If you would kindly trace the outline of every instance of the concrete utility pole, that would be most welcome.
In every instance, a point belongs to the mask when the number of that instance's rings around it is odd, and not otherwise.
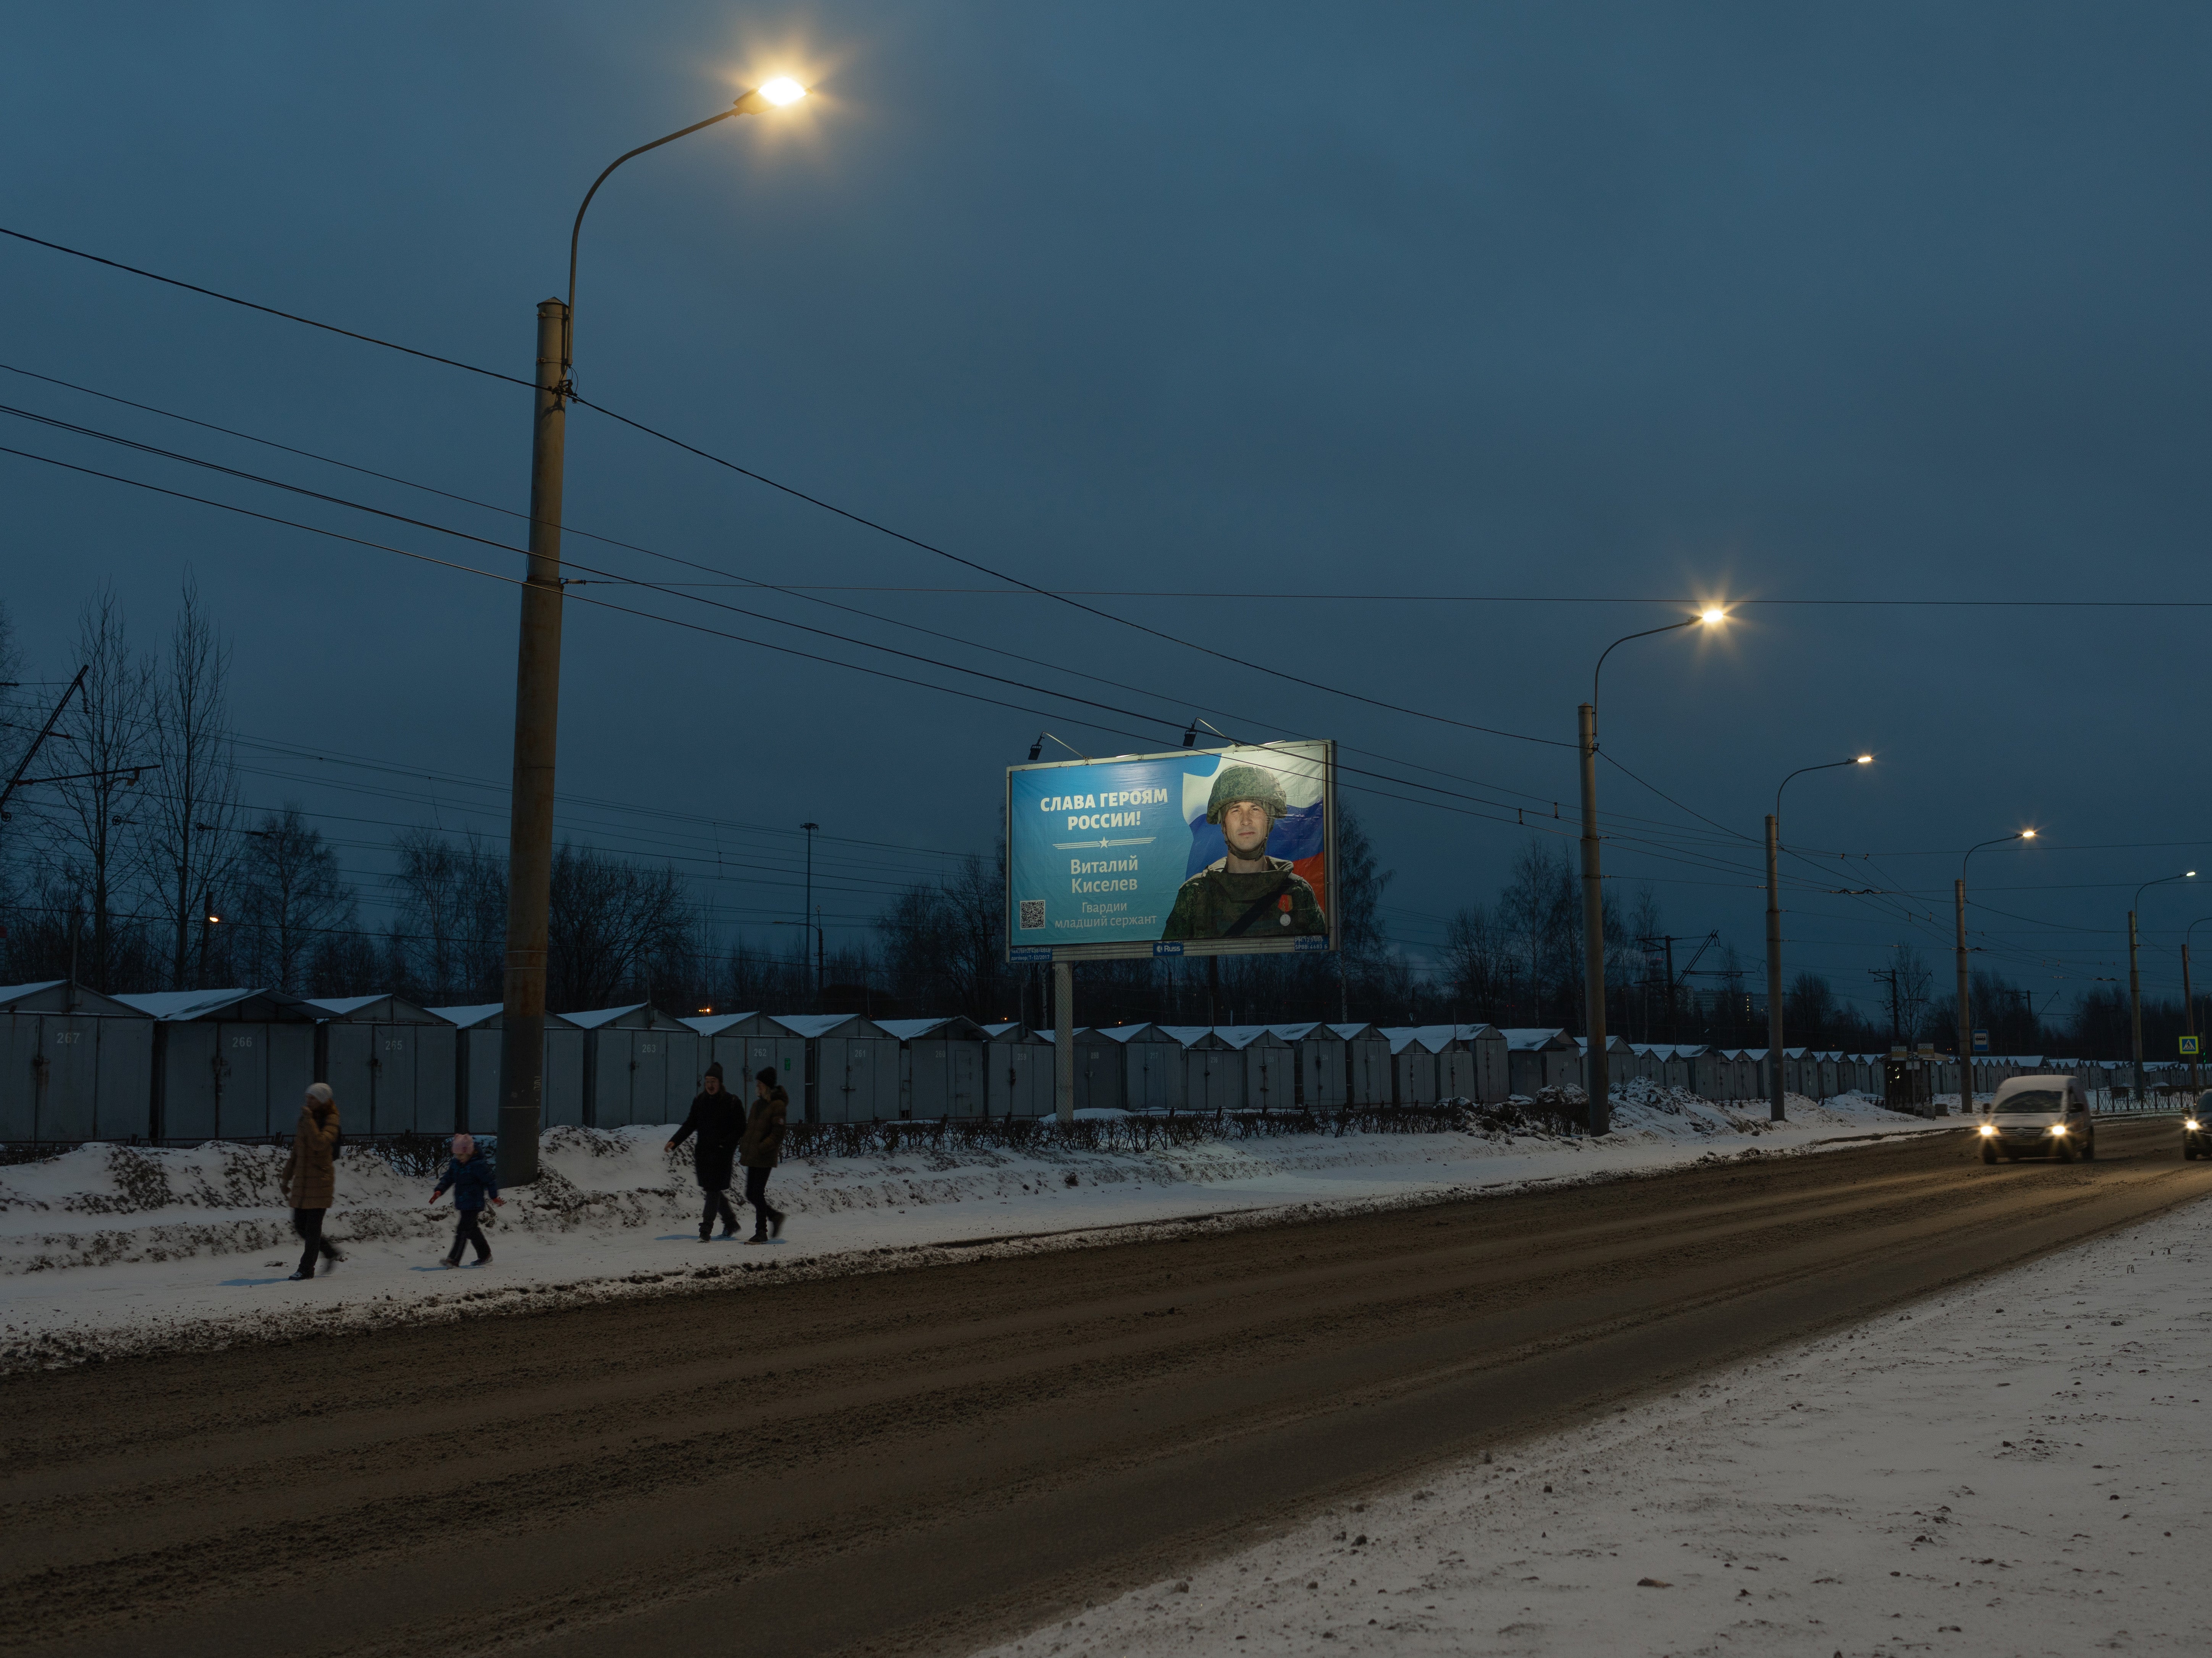
[[[1781,913],[1778,898],[1778,815],[1770,814],[1765,820],[1765,848],[1767,888],[1766,927],[1770,1120],[1778,1123],[1785,1120],[1784,1039],[1783,967],[1781,959]]]
[[[2138,956],[2138,933],[2136,911],[2131,909],[2127,914],[2133,1100],[2140,1106],[2145,1092],[2145,1077]]]
[[[1785,1120],[1785,1071],[1786,1060],[1778,880],[1779,820],[1783,795],[1790,782],[1808,772],[1871,765],[1874,756],[1866,753],[1846,760],[1802,767],[1785,777],[1777,789],[1775,814],[1766,819],[1768,1030],[1770,1119],[1777,1124]]]
[[[2129,967],[2134,1100],[2140,1106],[2146,1097],[2146,1088],[2140,984],[2137,915],[2142,893],[2151,886],[2196,878],[2194,869],[2145,881],[2139,886],[2128,914]]]
[[[1073,964],[1066,960],[1056,960],[1054,966],[1054,1082],[1057,1121],[1063,1126],[1073,1125],[1074,1111],[1073,995]]]
[[[1606,984],[1601,878],[1595,798],[1596,739],[1595,704],[1583,704],[1578,709],[1582,818],[1581,855],[1584,942],[1587,1046],[1584,1070],[1589,1133],[1601,1136],[1609,1131],[1609,1079],[1607,1048]]]
[[[2185,1033],[2193,1040],[2197,1035],[2193,1015],[2193,994],[2191,985],[2190,946],[2186,939],[2181,948],[2181,958],[2185,1010]],[[2190,1080],[2189,1086],[2193,1099],[2198,1087],[2198,1056],[2193,1049],[2188,1056]]]
[[[553,297],[538,304],[531,480],[528,570],[521,591],[508,860],[509,917],[503,991],[498,1153],[501,1179],[507,1185],[526,1185],[536,1179],[541,1106],[562,619],[560,543],[564,460],[568,305]]]
[[[1599,1136],[1609,1131],[1609,1078],[1607,1067],[1602,893],[1595,802],[1596,716],[1602,667],[1612,650],[1632,640],[1699,625],[1715,627],[1726,619],[1723,609],[1710,606],[1693,617],[1618,638],[1601,653],[1593,671],[1593,694],[1589,702],[1577,708],[1583,828],[1581,840],[1584,936],[1587,1051],[1585,1080],[1589,1133]]]
[[[814,1000],[814,1011],[818,1014],[822,1011],[822,1000],[823,985],[823,950],[818,920],[811,899],[811,850],[814,836],[821,826],[813,822],[805,822],[801,826],[806,835],[805,908],[804,913],[815,926],[817,942],[817,980]]]
[[[1969,1001],[1970,984],[1969,957],[1966,924],[1966,888],[1963,875],[1955,881],[1957,1038],[1961,1114],[1971,1114],[1973,1108],[1972,1082],[1972,1051]]]
[[[573,320],[580,226],[592,198],[611,174],[629,159],[733,116],[787,105],[805,97],[805,88],[781,77],[741,94],[729,109],[625,153],[603,170],[586,194],[573,222],[568,297],[539,303],[533,416],[527,574],[521,593],[508,864],[509,911],[503,993],[498,1158],[502,1182],[517,1186],[536,1180],[538,1167],[562,617],[561,532],[566,404],[573,394]]]
[[[1957,989],[1956,992],[1957,1035],[1961,1114],[1970,1114],[1973,1108],[1969,957],[1966,923],[1966,876],[1973,853],[1985,847],[2014,842],[2030,843],[2037,838],[2039,831],[2029,829],[1990,839],[1969,847],[1962,856],[1961,874],[1954,884]]]

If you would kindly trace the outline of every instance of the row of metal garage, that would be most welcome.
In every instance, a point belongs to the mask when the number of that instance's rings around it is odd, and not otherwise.
[[[420,1008],[392,995],[317,1001],[252,988],[113,997],[57,981],[0,989],[0,1142],[253,1139],[290,1131],[307,1084],[325,1080],[337,1093],[349,1133],[362,1136],[496,1131],[501,1007]],[[680,1120],[708,1064],[720,1062],[732,1088],[768,1065],[786,1079],[799,1114],[813,1122],[1049,1115],[1054,1108],[1053,1037],[1017,1023],[984,1027],[963,1018],[879,1021],[856,1015],[723,1015],[682,1018],[642,1004],[548,1017],[544,1045],[546,1122],[609,1127]],[[1561,1029],[1499,1029],[1486,1024],[1392,1027],[1320,1022],[1214,1027],[1140,1024],[1079,1029],[1073,1036],[1077,1108],[1212,1112],[1430,1103],[1458,1098],[1487,1105],[1583,1082],[1583,1045]],[[1615,1086],[1638,1076],[1718,1100],[1758,1100],[1767,1093],[1765,1051],[1626,1043],[1609,1042],[1609,1074]],[[1814,1098],[1882,1089],[1882,1058],[1795,1049],[1784,1057],[1785,1087]],[[1977,1082],[1989,1088],[2021,1061],[1977,1063]]]

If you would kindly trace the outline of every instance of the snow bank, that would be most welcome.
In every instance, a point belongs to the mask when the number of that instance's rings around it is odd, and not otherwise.
[[[1599,1141],[1504,1128],[1434,1133],[1265,1134],[1118,1151],[1061,1144],[1049,1130],[1020,1149],[928,1145],[787,1160],[773,1178],[772,1199],[792,1216],[783,1240],[765,1250],[696,1238],[701,1204],[688,1150],[665,1152],[666,1127],[551,1130],[541,1143],[541,1179],[513,1195],[487,1225],[496,1258],[488,1269],[434,1270],[452,1234],[452,1210],[427,1206],[433,1173],[396,1166],[389,1149],[357,1143],[344,1149],[326,1232],[349,1257],[334,1275],[304,1284],[283,1281],[298,1256],[280,1186],[283,1150],[216,1143],[190,1149],[90,1145],[35,1162],[0,1167],[0,1367],[453,1315],[459,1308],[544,1306],[568,1298],[659,1292],[732,1271],[879,1270],[913,1260],[912,1252],[997,1239],[1060,1247],[1114,1227],[1202,1224],[1412,1202],[1646,1171],[1716,1158],[1933,1127],[1853,1094],[1820,1103],[1793,1099],[1790,1124],[1638,1082],[1623,1089],[1612,1134]],[[1142,1123],[1084,1125],[1129,1137]]]
[[[2212,1448],[2212,1323],[2202,1288],[2212,1259],[2212,1204],[2200,1203],[1887,1318],[1772,1356],[1597,1423],[1422,1474],[1417,1489],[1337,1507],[1278,1540],[1128,1594],[995,1650],[991,1658],[1089,1651],[1132,1655],[1387,1650],[1394,1655],[1671,1653],[2190,1654],[2204,1649],[2203,1564],[2212,1527],[2196,1470]]]

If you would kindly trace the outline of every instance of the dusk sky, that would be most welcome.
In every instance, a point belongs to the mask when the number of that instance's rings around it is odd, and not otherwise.
[[[2043,1007],[2124,971],[2124,916],[2135,886],[2212,856],[2197,748],[2212,375],[2210,15],[2199,6],[2055,7],[2051,6],[580,5],[27,7],[0,64],[0,226],[507,375],[531,375],[536,302],[563,289],[569,220],[600,167],[779,73],[816,88],[794,110],[726,122],[627,165],[602,191],[582,233],[575,379],[591,400],[915,540],[1092,607],[1057,603],[577,409],[568,419],[568,518],[573,561],[673,590],[586,585],[567,613],[561,752],[565,833],[678,865],[732,930],[798,914],[799,822],[817,820],[831,943],[857,939],[896,886],[993,844],[1006,766],[1045,728],[1092,754],[1174,747],[1196,716],[1237,738],[1333,737],[1393,883],[1384,919],[1422,957],[1456,907],[1492,899],[1532,821],[1572,833],[1575,712],[1606,644],[1716,599],[1740,604],[1721,637],[1639,639],[1607,664],[1601,717],[1608,875],[1656,892],[1674,935],[1721,929],[1754,972],[1763,953],[1760,820],[1784,773],[1869,750],[1878,763],[1793,783],[1783,834],[1793,846],[1788,956],[1867,1005],[1892,945],[1917,942],[1948,987],[1951,885],[1965,846],[2035,825],[2042,840],[1975,856],[1975,943]],[[191,571],[229,640],[249,800],[306,804],[367,881],[395,824],[505,834],[517,607],[513,585],[1,454],[7,599],[34,674],[66,680],[78,609],[106,582],[152,647]],[[531,435],[527,392],[0,237],[5,364],[489,503],[472,506],[1,371],[0,403],[465,531],[463,540],[9,417],[0,444],[514,577]],[[2177,943],[2212,901],[2177,883],[2146,896],[2146,989],[2178,993]]]

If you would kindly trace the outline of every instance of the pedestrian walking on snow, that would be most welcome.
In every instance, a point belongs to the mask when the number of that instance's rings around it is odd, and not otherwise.
[[[465,1132],[454,1135],[451,1145],[453,1158],[429,1200],[433,1209],[446,1192],[451,1188],[458,1219],[453,1243],[442,1262],[448,1268],[459,1268],[464,1245],[473,1244],[477,1265],[488,1264],[492,1255],[479,1223],[487,1200],[502,1207],[505,1200],[499,1195],[494,1167],[477,1153],[472,1136]]]
[[[303,1254],[298,1269],[289,1277],[293,1282],[313,1277],[318,1253],[326,1260],[325,1274],[345,1257],[322,1234],[325,1217],[334,1199],[336,1149],[340,1132],[339,1115],[329,1085],[316,1082],[307,1088],[283,1176],[283,1184],[295,1232],[303,1241]]]
[[[755,1081],[755,1095],[738,1148],[738,1160],[746,1170],[745,1198],[756,1212],[756,1230],[747,1242],[757,1246],[780,1235],[786,1216],[768,1204],[765,1194],[769,1173],[776,1165],[785,1134],[788,1100],[786,1090],[777,1084],[776,1070],[771,1066],[757,1072]]]
[[[684,1121],[665,1148],[672,1152],[696,1133],[695,1176],[705,1196],[699,1230],[700,1240],[708,1240],[718,1216],[723,1224],[722,1239],[734,1236],[738,1222],[727,1196],[735,1157],[744,1125],[738,1098],[726,1090],[721,1064],[711,1063]]]

